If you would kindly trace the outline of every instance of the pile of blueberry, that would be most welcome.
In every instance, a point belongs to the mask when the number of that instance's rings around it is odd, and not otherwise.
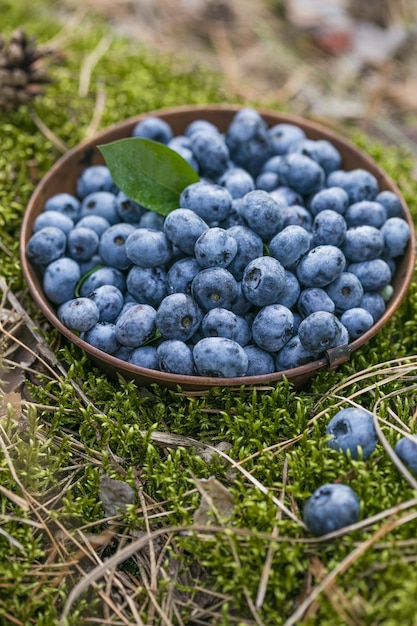
[[[326,350],[352,342],[368,330],[383,314],[392,291],[391,283],[398,259],[404,254],[411,235],[400,198],[391,191],[379,189],[376,177],[365,169],[344,170],[340,153],[330,141],[308,139],[301,127],[283,122],[269,127],[255,109],[241,108],[223,134],[208,120],[193,121],[179,137],[163,119],[151,115],[136,124],[132,134],[167,144],[195,168],[201,179],[182,190],[178,207],[164,217],[141,206],[116,187],[107,165],[88,166],[79,177],[73,194],[61,192],[49,198],[37,219],[26,249],[27,258],[41,269],[44,293],[56,307],[60,321],[96,348],[138,366],[183,375],[225,377],[253,376],[291,369],[322,357]]]

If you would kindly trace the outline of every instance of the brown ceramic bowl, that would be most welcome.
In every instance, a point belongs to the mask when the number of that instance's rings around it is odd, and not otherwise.
[[[205,119],[215,124],[221,131],[225,131],[232,118],[241,107],[224,105],[207,106],[185,106],[149,112],[123,121],[101,132],[93,138],[81,143],[60,158],[40,182],[31,198],[24,216],[21,232],[20,245],[22,270],[33,299],[53,326],[57,328],[65,337],[86,352],[94,363],[113,378],[119,375],[126,379],[133,379],[141,385],[157,384],[161,386],[175,389],[179,386],[186,390],[200,392],[216,386],[238,387],[243,386],[270,386],[286,377],[298,388],[304,387],[317,372],[334,368],[348,360],[351,353],[361,347],[382,328],[395,313],[405,296],[413,275],[415,259],[415,243],[414,226],[409,210],[396,185],[372,159],[341,136],[326,128],[305,119],[264,110],[259,111],[270,126],[287,121],[299,125],[310,139],[326,139],[332,142],[343,156],[342,168],[347,170],[361,168],[368,170],[377,178],[381,190],[392,190],[401,198],[404,207],[405,217],[410,227],[411,237],[406,253],[399,261],[393,283],[394,293],[383,316],[362,336],[348,345],[329,350],[323,358],[296,368],[267,375],[233,378],[220,378],[180,375],[156,371],[132,365],[96,349],[64,326],[58,319],[54,308],[44,295],[39,272],[28,261],[25,254],[26,244],[32,233],[35,218],[42,212],[45,201],[54,194],[65,191],[74,194],[76,181],[83,169],[87,166],[104,162],[97,145],[130,136],[134,125],[140,120],[152,114],[160,117],[170,124],[175,134],[181,134],[189,123],[197,119]]]

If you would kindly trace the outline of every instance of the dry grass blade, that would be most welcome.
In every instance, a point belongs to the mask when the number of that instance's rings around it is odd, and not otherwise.
[[[257,609],[261,608],[264,602],[269,578],[271,570],[274,551],[272,542],[269,546],[263,570],[261,576],[256,599],[255,605]],[[285,459],[283,471],[283,478],[282,480],[283,486],[281,494],[281,503],[284,499],[285,495],[285,488],[288,476],[288,460]],[[272,531],[272,535],[274,538],[278,537],[278,527],[276,524]],[[277,509],[276,518],[278,522],[282,517],[282,509]]]
[[[112,42],[113,38],[111,35],[105,35],[99,42],[95,49],[87,56],[85,58],[80,73],[79,88],[78,93],[80,97],[86,97],[89,90],[91,75],[95,67],[102,57],[108,50]]]

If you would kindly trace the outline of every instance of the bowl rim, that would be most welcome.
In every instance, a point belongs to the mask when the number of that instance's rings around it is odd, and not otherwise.
[[[306,383],[317,373],[325,369],[330,370],[349,360],[351,354],[378,333],[381,328],[391,319],[405,297],[413,277],[416,257],[415,246],[415,229],[411,214],[398,186],[384,170],[369,155],[346,138],[323,125],[307,118],[263,108],[255,108],[270,125],[281,123],[291,123],[302,127],[308,136],[316,135],[329,140],[337,147],[360,159],[362,168],[372,171],[383,188],[388,188],[397,194],[403,206],[405,218],[410,228],[410,239],[405,253],[401,259],[401,276],[397,267],[394,283],[396,287],[384,313],[370,329],[351,343],[326,351],[323,357],[295,368],[261,375],[224,378],[195,376],[169,373],[133,365],[95,348],[61,323],[42,290],[37,269],[26,258],[26,244],[32,232],[31,226],[36,215],[42,212],[38,210],[41,196],[48,184],[55,176],[81,153],[98,152],[97,145],[108,140],[109,135],[128,136],[136,123],[152,115],[161,117],[169,122],[179,116],[197,119],[225,116],[230,118],[245,106],[240,104],[226,104],[204,105],[183,105],[152,110],[127,118],[104,129],[93,136],[82,141],[69,150],[56,161],[35,187],[25,210],[20,231],[20,259],[22,272],[32,298],[47,319],[60,333],[90,356],[91,360],[110,375],[119,374],[146,384],[159,384],[166,387],[203,391],[213,387],[269,387],[286,378],[296,385]]]

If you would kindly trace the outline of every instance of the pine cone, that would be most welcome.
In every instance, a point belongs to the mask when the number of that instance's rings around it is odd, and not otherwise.
[[[0,109],[12,110],[21,104],[26,103],[39,94],[43,92],[43,85],[50,82],[47,72],[43,65],[43,59],[51,51],[36,47],[35,39],[28,37],[23,29],[19,28],[11,34],[8,44],[0,35]]]

